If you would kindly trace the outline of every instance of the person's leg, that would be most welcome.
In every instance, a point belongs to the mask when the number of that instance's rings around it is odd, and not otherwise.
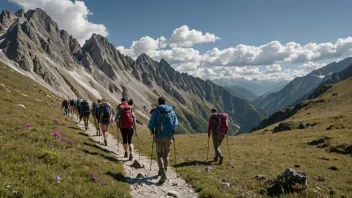
[[[125,128],[120,128],[121,134],[123,140],[124,156],[125,157],[127,158],[128,156],[128,136],[127,129]]]
[[[212,132],[212,136],[214,151],[214,162],[217,162],[219,157],[218,144],[218,140],[216,132]]]
[[[164,156],[163,154],[164,167],[165,171],[167,170],[169,162],[169,157],[171,149],[171,142],[172,138],[170,137],[166,138],[164,138]]]
[[[108,124],[104,123],[103,122],[101,128],[103,135],[104,139],[104,143],[106,147],[107,146],[107,142],[108,130]]]
[[[162,162],[163,154],[163,142],[161,138],[157,138],[155,139],[156,145],[157,159],[159,170],[158,175],[163,175],[165,170],[164,169],[163,160]]]
[[[221,134],[217,134],[219,135],[218,140],[218,145],[219,143],[218,149],[220,160],[219,159],[219,164],[222,164],[223,162],[224,157],[223,156],[221,152],[221,144],[225,137],[225,136]]]
[[[130,154],[129,156],[129,160],[132,160],[133,158],[134,145],[132,143],[133,132],[133,128],[129,128],[131,129],[128,129],[128,142]]]

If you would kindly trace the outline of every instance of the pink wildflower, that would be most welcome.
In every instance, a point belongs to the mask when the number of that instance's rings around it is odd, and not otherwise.
[[[97,176],[92,172],[91,171],[91,175],[95,182],[96,180],[97,182]]]
[[[53,123],[59,123],[59,120],[57,119],[52,120],[55,122]]]

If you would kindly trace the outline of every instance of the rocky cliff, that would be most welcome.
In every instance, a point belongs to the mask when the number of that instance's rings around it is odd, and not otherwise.
[[[255,107],[243,100],[233,96],[226,90],[210,81],[206,81],[186,74],[182,74],[174,70],[165,60],[155,61],[145,54],[141,55],[135,60],[120,53],[105,37],[95,34],[81,47],[75,38],[70,35],[64,30],[60,30],[57,24],[41,8],[25,12],[21,10],[14,14],[5,10],[0,14],[0,40],[1,58],[10,66],[44,85],[54,92],[66,97],[78,97],[93,100],[103,98],[116,105],[121,97],[131,98],[135,101],[137,114],[147,119],[151,106],[161,95],[165,96],[176,111],[179,117],[181,125],[178,131],[180,133],[206,133],[207,121],[211,108],[216,107],[223,112],[227,112],[230,116],[230,134],[247,132],[263,118],[262,113],[258,112]]]

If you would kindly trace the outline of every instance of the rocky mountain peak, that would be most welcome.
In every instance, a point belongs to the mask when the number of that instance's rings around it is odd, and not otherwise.
[[[17,19],[17,16],[11,13],[10,11],[6,10],[2,10],[2,13],[0,15],[0,32],[1,32],[5,30],[10,27],[13,22]]]
[[[19,9],[21,10],[19,10],[14,14],[18,17],[25,17],[25,13],[23,9]]]
[[[39,8],[34,9],[36,10],[29,10],[24,14],[28,21],[32,20],[36,22],[42,23],[44,23],[39,25],[43,25],[47,32],[48,31],[50,33],[54,32],[58,34],[59,34],[60,31],[58,25],[46,12]]]

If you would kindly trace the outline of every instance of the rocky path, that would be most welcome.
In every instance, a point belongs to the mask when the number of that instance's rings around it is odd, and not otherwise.
[[[93,141],[96,141],[97,145],[104,149],[108,150],[117,157],[117,159],[123,162],[125,172],[125,176],[129,185],[131,189],[131,193],[132,197],[138,198],[149,197],[171,197],[190,198],[197,197],[197,193],[195,193],[190,185],[186,183],[183,179],[179,178],[173,169],[170,167],[167,173],[168,181],[162,185],[157,184],[160,177],[157,176],[158,171],[158,167],[157,162],[153,160],[152,164],[152,168],[150,172],[150,159],[146,157],[141,155],[140,161],[138,158],[138,154],[136,151],[134,154],[134,158],[139,162],[145,166],[145,168],[137,169],[131,167],[133,161],[128,161],[127,158],[123,158],[123,154],[124,154],[122,145],[117,146],[117,140],[110,133],[107,139],[108,143],[108,146],[103,145],[103,138],[101,138],[101,143],[99,143],[99,138],[96,134],[95,127],[91,124],[89,124],[89,129],[85,131]],[[83,120],[78,126],[83,130],[84,130]],[[77,122],[76,116],[73,120]],[[109,126],[109,131],[112,130]],[[115,126],[114,130],[116,130]]]

